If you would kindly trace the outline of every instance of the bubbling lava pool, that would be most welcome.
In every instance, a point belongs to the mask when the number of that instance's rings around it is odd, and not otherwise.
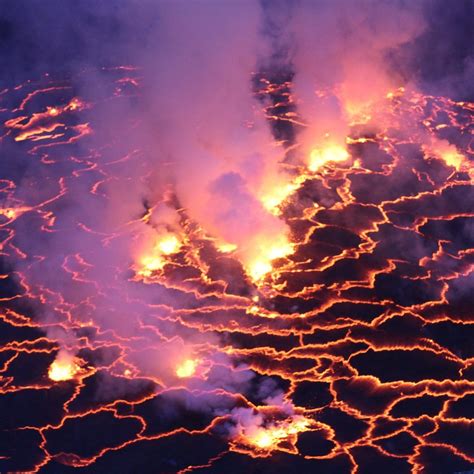
[[[474,105],[401,89],[389,91],[378,107],[354,118],[344,144],[330,138],[312,149],[305,163],[281,162],[291,179],[259,196],[266,210],[283,221],[290,231],[256,243],[257,252],[242,253],[237,244],[217,239],[183,207],[171,186],[143,201],[141,213],[122,226],[106,221],[111,190],[117,194],[138,182],[126,170],[133,170],[144,189],[153,171],[134,142],[119,155],[111,137],[101,137],[101,147],[91,138],[100,133],[101,107],[140,96],[140,71],[130,66],[107,70],[110,85],[99,100],[81,96],[68,81],[28,82],[1,92],[3,167],[1,186],[0,230],[1,234],[0,470],[6,472],[190,472],[447,473],[474,469],[473,428],[474,386],[473,376],[474,206],[472,130]],[[255,77],[255,92],[271,125],[284,133],[306,127],[291,106],[291,81]],[[123,117],[124,130],[140,128],[140,117]],[[287,158],[295,151],[295,145],[286,140]]]

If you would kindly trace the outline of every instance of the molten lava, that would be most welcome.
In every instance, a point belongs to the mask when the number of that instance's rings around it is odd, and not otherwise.
[[[472,129],[474,104],[399,89],[383,93],[377,107],[348,129],[346,140],[321,141],[308,156],[298,137],[308,126],[292,109],[291,82],[261,81],[265,118],[294,130],[286,144],[285,178],[276,186],[270,177],[260,189],[257,183],[250,198],[267,221],[248,238],[210,231],[180,202],[178,190],[152,186],[156,168],[130,140],[102,143],[104,107],[140,95],[140,73],[129,66],[109,71],[111,86],[97,102],[79,98],[65,82],[29,83],[4,91],[2,145],[16,151],[0,182],[1,323],[0,380],[0,470],[7,472],[118,471],[137,472],[148,469],[139,462],[149,458],[155,472],[226,472],[232,465],[235,472],[426,472],[472,470],[472,383],[473,171]],[[124,211],[120,206],[131,183],[140,185],[139,197]],[[124,114],[123,130],[135,130],[144,117]],[[99,212],[108,209],[113,225]]]
[[[322,167],[329,163],[335,163],[347,161],[350,157],[350,156],[346,149],[340,145],[334,144],[326,144],[320,148],[318,146],[312,150],[309,159],[308,168],[312,173],[318,170]]]
[[[178,365],[176,369],[176,373],[177,377],[182,378],[187,378],[192,376],[195,374],[199,361],[195,359],[186,359]]]
[[[432,142],[430,146],[424,146],[423,148],[425,153],[429,154],[433,154],[437,158],[443,160],[446,165],[453,167],[457,170],[461,170],[461,168],[465,159],[464,155],[457,150],[455,146],[451,144],[446,140],[432,139]]]
[[[73,379],[77,374],[80,370],[80,368],[75,361],[73,356],[64,351],[60,351],[56,359],[49,368],[48,373],[49,378],[53,381],[65,381]]]
[[[266,194],[262,196],[261,200],[264,207],[270,212],[275,215],[278,215],[280,212],[279,208],[285,200],[297,190],[299,186],[299,183],[287,183],[283,185],[276,187],[270,191]]]
[[[149,277],[155,272],[162,269],[167,262],[162,257],[158,255],[159,256],[145,256],[140,259],[139,263],[139,267],[137,271],[138,274],[144,276]]]
[[[276,241],[264,243],[266,242],[261,243],[259,248],[260,252],[249,265],[247,270],[249,274],[254,281],[262,280],[265,276],[271,272],[273,267],[272,262],[278,259],[281,259],[291,254],[294,250],[294,246],[285,237],[281,236],[276,238]]]
[[[176,235],[172,234],[168,234],[159,239],[156,245],[156,249],[164,255],[170,255],[174,254],[178,252],[181,246],[180,242]]]
[[[176,235],[169,233],[161,236],[156,240],[147,254],[141,256],[138,261],[137,270],[137,274],[146,277],[150,277],[155,272],[163,269],[168,261],[168,257],[179,252],[182,244],[178,237]]]
[[[265,456],[275,450],[281,449],[281,443],[293,445],[297,439],[298,433],[304,432],[310,429],[311,424],[311,420],[304,417],[296,415],[288,419],[280,421],[266,424],[260,424],[260,418],[257,418],[258,424],[255,425],[251,424],[237,427],[238,436],[236,437],[236,441],[244,446],[243,450],[245,451],[245,446],[256,451]],[[243,449],[236,447],[237,450]]]

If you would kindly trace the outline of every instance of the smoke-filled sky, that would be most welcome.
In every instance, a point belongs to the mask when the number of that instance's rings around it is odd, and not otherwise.
[[[219,22],[219,8],[238,11],[233,19],[243,18],[248,23],[247,28],[257,27],[259,35],[263,34],[273,39],[273,43],[284,50],[280,52],[280,58],[285,60],[294,53],[294,45],[285,43],[292,18],[298,15],[298,11],[310,10],[307,17],[308,22],[316,15],[321,22],[326,17],[330,20],[324,23],[324,31],[312,31],[322,47],[332,47],[324,39],[340,40],[342,34],[346,39],[352,21],[360,23],[369,19],[367,26],[372,34],[387,33],[385,26],[387,22],[405,29],[410,27],[409,14],[418,11],[422,21],[404,45],[390,53],[394,68],[401,72],[404,77],[441,90],[450,91],[466,99],[472,94],[472,81],[468,80],[472,74],[473,52],[472,39],[474,7],[470,0],[451,1],[448,8],[444,0],[433,0],[329,1],[205,1],[187,2],[183,1],[117,0],[103,1],[85,0],[78,2],[55,0],[3,0],[0,6],[0,42],[2,82],[8,83],[19,78],[31,78],[36,73],[59,71],[69,73],[84,65],[103,66],[126,62],[135,62],[146,50],[151,54],[168,49],[166,42],[157,43],[157,34],[164,26],[166,13],[173,5],[181,9],[195,27],[199,27],[199,18],[193,18],[192,9],[207,10],[206,23],[211,28]],[[181,31],[177,25],[176,34],[184,40],[189,32]],[[353,48],[365,45],[351,42]]]

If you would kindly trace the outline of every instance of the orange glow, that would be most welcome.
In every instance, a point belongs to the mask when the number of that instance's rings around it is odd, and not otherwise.
[[[253,280],[257,281],[261,279],[272,270],[272,266],[269,260],[258,260],[251,264],[248,271]]]
[[[451,149],[453,150],[448,150],[440,151],[440,158],[449,166],[455,167],[458,171],[460,169],[462,164],[464,160],[464,156],[455,149]]]
[[[279,211],[278,207],[298,188],[298,184],[294,183],[289,183],[282,186],[277,187],[267,194],[261,197],[261,201],[264,207],[270,212],[275,215],[279,215]]]
[[[55,361],[51,364],[49,368],[48,373],[49,378],[53,381],[64,381],[72,379],[78,372],[80,368],[76,363],[71,355],[65,352],[60,352],[57,357]]]
[[[330,162],[342,162],[347,160],[350,156],[346,149],[343,146],[335,144],[330,144],[322,148],[315,148],[311,151],[310,156],[308,167],[310,171],[314,172],[323,166]]]
[[[254,446],[260,450],[268,451],[277,449],[280,442],[285,441],[293,437],[300,432],[306,431],[309,429],[310,421],[303,417],[298,417],[280,424],[274,425],[267,427],[260,427],[243,432],[244,442]]]
[[[273,445],[276,439],[273,433],[268,430],[261,430],[255,437],[252,441],[260,448],[267,448]]]
[[[223,253],[229,253],[237,249],[237,245],[230,243],[223,242],[221,243],[217,243],[216,246],[219,251]]]
[[[258,314],[259,310],[259,307],[256,305],[252,305],[245,311],[249,314]]]
[[[195,374],[197,366],[199,361],[195,359],[187,359],[181,363],[176,369],[176,375],[180,378],[185,378],[193,376]]]
[[[137,273],[143,276],[149,276],[155,271],[162,269],[166,262],[159,256],[145,256],[139,261],[140,268]]]
[[[0,209],[0,215],[4,215],[6,218],[11,219],[15,218],[17,215],[16,209],[12,208],[3,208],[5,209]]]
[[[464,155],[458,151],[456,147],[448,142],[447,140],[442,140],[433,138],[432,141],[431,146],[422,146],[425,153],[431,154],[445,162],[446,165],[454,167],[458,172],[461,168],[465,159]]]
[[[293,245],[284,237],[280,237],[277,241],[272,243],[268,242],[260,245],[260,254],[247,266],[247,271],[254,281],[258,281],[264,278],[272,269],[272,261],[281,258],[283,258],[293,253],[294,249]]]
[[[178,252],[181,246],[179,239],[173,234],[170,234],[165,236],[156,244],[156,248],[164,255],[170,255]]]
[[[293,252],[293,245],[284,239],[280,239],[280,241],[269,247],[267,253],[267,257],[271,260],[280,259],[278,258],[283,258]]]
[[[149,253],[144,255],[138,259],[138,267],[137,274],[146,277],[150,277],[155,272],[162,269],[167,262],[166,257],[179,252],[182,244],[179,238],[175,234],[169,233],[158,238]]]
[[[73,98],[68,105],[67,108],[72,111],[83,108],[84,106],[84,104],[77,98]]]
[[[403,95],[405,91],[405,88],[403,87],[399,87],[398,89],[391,91],[390,91],[386,94],[386,98],[390,100],[396,97],[399,97]]]

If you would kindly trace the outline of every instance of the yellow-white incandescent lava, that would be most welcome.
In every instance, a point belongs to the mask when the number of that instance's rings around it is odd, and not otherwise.
[[[48,375],[51,380],[56,382],[61,381],[65,381],[73,379],[80,371],[80,367],[75,360],[73,356],[68,353],[64,351],[60,351],[57,357],[50,366],[48,371]]]
[[[185,378],[192,377],[196,372],[197,367],[199,363],[200,362],[196,359],[186,359],[177,366],[176,371],[176,376],[180,378]]]
[[[325,144],[320,148],[318,147],[313,149],[310,154],[308,165],[308,169],[312,172],[316,172],[325,165],[329,163],[337,163],[347,161],[350,157],[349,153],[343,146],[336,144]]]
[[[155,272],[163,269],[167,262],[167,257],[168,257],[179,252],[182,244],[179,238],[175,234],[167,233],[157,238],[147,253],[139,257],[138,264],[137,274],[146,277],[150,277]]]

